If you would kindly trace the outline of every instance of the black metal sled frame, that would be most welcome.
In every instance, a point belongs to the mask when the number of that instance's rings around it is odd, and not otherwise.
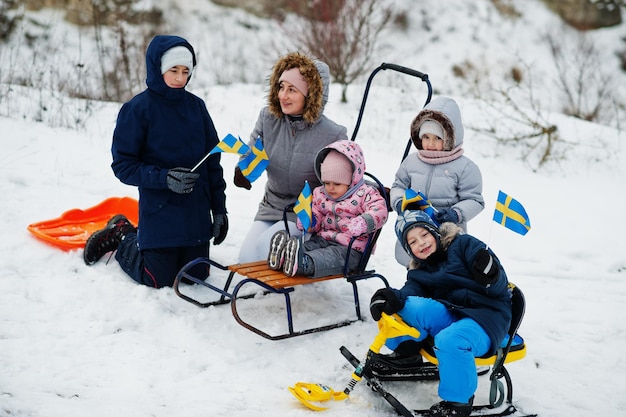
[[[231,301],[231,308],[233,316],[238,323],[249,330],[267,339],[273,340],[277,340],[319,332],[346,326],[362,319],[360,308],[360,301],[358,291],[357,282],[363,280],[375,277],[380,279],[387,288],[389,285],[385,277],[373,271],[364,271],[360,273],[349,275],[336,275],[314,279],[306,277],[279,278],[280,284],[276,279],[271,283],[255,278],[247,278],[239,282],[235,287]],[[345,278],[352,286],[355,311],[355,319],[341,321],[326,325],[300,330],[294,330],[293,314],[292,310],[290,293],[292,293],[297,285],[304,285],[329,280],[337,279],[338,278]],[[287,320],[288,332],[278,335],[273,336],[246,322],[241,318],[237,310],[237,300],[243,298],[238,296],[239,290],[250,283],[258,286],[265,290],[265,294],[272,293],[284,295]]]
[[[379,278],[387,288],[389,284],[385,277],[371,270],[353,274],[335,275],[318,278],[298,277],[287,277],[282,272],[269,269],[266,261],[262,261],[224,266],[207,258],[197,258],[189,263],[178,273],[173,287],[176,294],[185,300],[199,307],[205,308],[211,306],[231,303],[232,313],[237,323],[249,330],[269,340],[277,340],[319,332],[346,326],[362,319],[360,308],[360,302],[357,284],[359,281],[371,278]],[[322,326],[309,328],[302,330],[294,330],[294,320],[290,294],[294,291],[296,286],[317,283],[344,277],[352,286],[356,318],[352,320],[345,320]],[[262,290],[263,294],[283,294],[285,301],[288,332],[277,335],[271,335],[258,328],[242,319],[237,309],[237,300],[255,297],[256,293],[240,295],[240,291],[244,286],[249,287],[256,284]],[[188,271],[195,266],[201,264],[205,264],[230,272],[223,288],[219,288],[192,275]],[[202,302],[180,291],[180,283],[184,279],[208,288],[221,296],[216,301]],[[238,282],[230,293],[229,289],[236,274],[246,277]]]

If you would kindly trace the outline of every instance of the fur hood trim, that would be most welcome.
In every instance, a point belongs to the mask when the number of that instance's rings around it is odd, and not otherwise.
[[[440,225],[439,229],[441,236],[441,241],[439,250],[447,251],[450,245],[455,238],[459,235],[463,233],[463,229],[457,225],[451,222],[447,222]],[[419,268],[420,263],[412,257],[408,268],[410,270]]]
[[[282,118],[284,115],[281,109],[278,97],[279,85],[279,78],[285,70],[297,67],[308,84],[308,95],[305,100],[303,115],[303,119],[310,124],[314,124],[322,116],[324,107],[328,97],[328,85],[330,80],[330,76],[328,66],[324,63],[320,61],[315,61],[302,53],[294,52],[281,57],[276,63],[273,69],[270,79],[270,89],[268,97],[268,104],[270,112],[277,118]]]
[[[460,110],[457,104],[453,99],[445,97],[437,97],[427,104],[424,108],[415,118],[411,124],[411,138],[414,145],[418,150],[423,150],[419,135],[419,131],[422,124],[427,120],[432,120],[438,122],[443,127],[444,133],[444,151],[450,151],[457,147],[461,146],[463,142],[464,132]]]

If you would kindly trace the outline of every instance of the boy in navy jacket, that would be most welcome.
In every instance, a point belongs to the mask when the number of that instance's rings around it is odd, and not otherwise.
[[[400,289],[384,288],[377,291],[372,297],[370,310],[374,319],[379,320],[383,312],[389,314],[398,313],[406,323],[420,331],[420,338],[409,341],[402,337],[388,340],[386,345],[395,351],[386,360],[394,359],[393,354],[412,349],[414,355],[419,356],[420,345],[429,335],[433,338],[440,374],[439,395],[443,400],[432,407],[429,416],[434,417],[458,416],[465,417],[470,415],[477,382],[476,357],[493,354],[505,337],[511,321],[511,302],[506,273],[495,255],[477,238],[463,233],[461,227],[451,222],[442,223],[439,228],[425,212],[408,210],[399,214],[395,229],[400,243],[411,259],[406,284]],[[372,369],[377,369],[373,362]]]
[[[197,257],[208,257],[210,238],[216,244],[220,244],[226,236],[228,228],[225,201],[225,183],[219,153],[212,155],[192,172],[192,168],[220,141],[203,99],[185,90],[196,65],[196,56],[193,48],[183,37],[158,35],[150,43],[146,51],[147,88],[122,106],[118,116],[112,144],[112,168],[117,178],[125,184],[137,186],[139,190],[139,224],[137,229],[123,216],[114,216],[105,228],[91,235],[85,246],[84,259],[88,265],[95,263],[107,252],[117,250],[115,257],[125,272],[138,283],[157,288],[172,285],[180,268]],[[205,277],[209,271],[194,271]]]

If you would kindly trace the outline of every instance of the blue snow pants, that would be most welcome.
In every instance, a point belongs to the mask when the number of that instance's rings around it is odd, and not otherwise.
[[[173,285],[177,274],[184,265],[197,258],[209,256],[209,243],[195,246],[170,248],[160,248],[140,250],[137,244],[137,233],[129,233],[123,238],[118,247],[115,257],[121,267],[131,278],[139,283],[150,287],[159,288]],[[198,264],[188,271],[191,275],[200,279],[205,279],[209,274],[207,264]]]
[[[406,323],[417,329],[420,333],[419,341],[423,340],[429,335],[434,337],[434,347],[438,363],[440,378],[438,393],[443,400],[454,402],[467,403],[476,390],[478,382],[475,358],[485,355],[491,347],[489,336],[477,322],[469,318],[460,318],[454,315],[441,303],[435,300],[427,298],[413,296],[407,298],[403,309],[398,313]],[[388,339],[386,345],[391,349],[395,349],[399,343],[408,338]]]

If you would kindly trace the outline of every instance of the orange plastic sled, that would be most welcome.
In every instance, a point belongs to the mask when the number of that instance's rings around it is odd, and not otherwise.
[[[84,210],[78,209],[72,209],[65,212],[58,218],[30,224],[27,229],[36,237],[56,247],[67,251],[84,247],[87,240],[92,233],[104,227],[110,218],[117,214],[123,214],[136,226],[138,222],[138,201],[130,197],[112,197],[106,199],[97,205]]]

